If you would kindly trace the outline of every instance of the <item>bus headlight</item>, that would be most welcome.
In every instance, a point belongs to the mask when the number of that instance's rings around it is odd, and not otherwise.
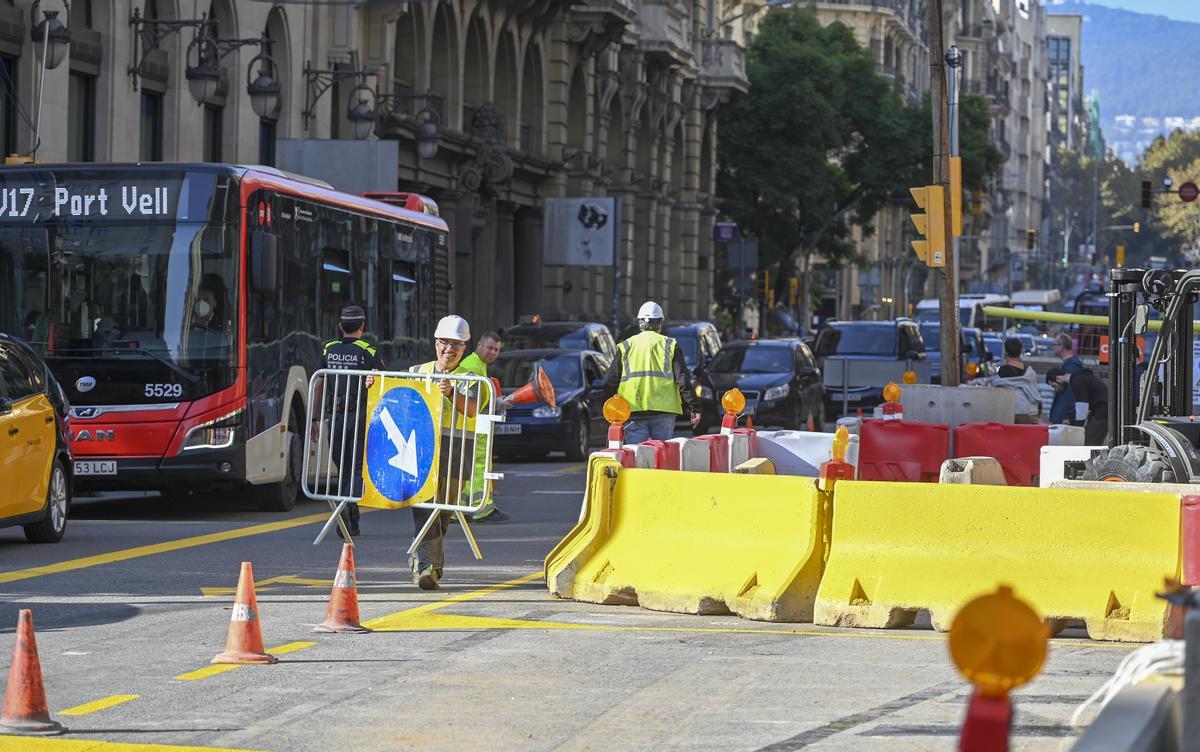
[[[233,444],[241,421],[242,409],[238,409],[228,414],[195,426],[188,431],[183,443],[182,450],[201,449],[216,449],[227,448]]]

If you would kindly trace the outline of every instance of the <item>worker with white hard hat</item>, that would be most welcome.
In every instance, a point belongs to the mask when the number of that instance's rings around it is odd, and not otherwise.
[[[475,448],[475,416],[487,403],[487,392],[471,382],[442,380],[437,384],[443,396],[443,407],[440,421],[442,437],[439,464],[437,503],[458,504],[465,485],[470,479],[460,477],[463,472],[470,473],[474,464]],[[425,590],[438,589],[444,566],[444,537],[449,524],[450,513],[413,507],[415,531],[420,531],[432,513],[438,515],[410,562],[414,584]],[[439,321],[434,334],[436,359],[416,367],[414,371],[424,374],[470,374],[461,364],[471,335],[467,320],[457,315],[448,315]]]
[[[676,419],[687,408],[693,428],[698,424],[701,416],[695,403],[683,354],[675,339],[661,334],[665,316],[660,304],[649,300],[638,310],[639,333],[618,344],[617,358],[606,379],[606,396],[619,393],[630,405],[631,417],[625,428],[626,443],[636,444],[651,438],[665,441],[674,437]]]

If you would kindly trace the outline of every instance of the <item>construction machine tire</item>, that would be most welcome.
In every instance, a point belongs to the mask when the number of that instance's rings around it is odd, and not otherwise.
[[[1080,480],[1095,481],[1153,483],[1176,483],[1175,472],[1164,454],[1155,448],[1138,445],[1120,445],[1100,452],[1085,462]]]

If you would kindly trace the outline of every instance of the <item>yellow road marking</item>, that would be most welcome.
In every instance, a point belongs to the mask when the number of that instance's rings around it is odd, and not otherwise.
[[[308,579],[290,575],[284,575],[255,582],[255,589],[256,593],[275,591],[283,589],[279,587],[271,587],[271,585],[289,585],[301,587],[326,588],[332,587],[334,581],[330,579]],[[229,596],[236,594],[236,587],[205,587],[201,586],[201,594],[206,597]]]
[[[318,643],[313,642],[299,641],[282,645],[278,647],[269,649],[266,652],[273,655],[282,655],[311,647]]]
[[[222,748],[152,744],[139,744],[93,740],[40,738],[17,736],[2,736],[0,740],[0,752],[262,752],[251,750],[238,750]]]
[[[58,715],[75,716],[79,716],[92,713],[119,705],[139,698],[139,695],[113,695],[94,701],[76,706],[65,710],[59,711]]]
[[[943,634],[916,634],[910,633],[846,631],[825,631],[796,629],[597,625],[593,624],[431,613],[446,607],[471,601],[539,579],[544,575],[539,571],[506,582],[461,594],[367,621],[362,624],[376,631],[421,631],[511,629],[543,629],[630,632],[667,632],[752,634],[879,639],[888,640],[945,641],[948,637]],[[1062,639],[1051,640],[1050,644],[1065,647],[1097,647],[1127,651],[1133,649],[1132,645],[1080,640]]]
[[[244,665],[256,665],[254,664],[215,664],[175,676],[176,680],[190,681],[203,679],[240,668]],[[266,649],[267,654],[282,655],[305,649],[316,645],[318,643],[305,641],[297,641]]]
[[[298,527],[328,520],[328,513],[321,513],[269,523],[258,524],[236,529],[185,538],[54,563],[42,566],[0,573],[0,584],[18,581],[45,575],[61,573],[163,553]]]
[[[188,672],[173,677],[177,680],[199,680],[240,668],[241,664],[219,664],[207,666],[190,672]]]

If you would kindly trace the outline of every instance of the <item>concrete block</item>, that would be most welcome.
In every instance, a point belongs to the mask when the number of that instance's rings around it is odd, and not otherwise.
[[[949,484],[994,485],[1002,486],[1007,485],[1002,466],[995,458],[987,457],[966,457],[946,460],[942,465],[938,483]]]
[[[732,472],[742,474],[776,474],[774,464],[768,459],[762,457],[749,459],[739,464],[732,469]]]
[[[965,423],[993,422],[1002,423],[1013,423],[1015,412],[1015,394],[1012,390],[987,387],[948,387],[933,385],[915,384],[902,387],[901,403],[904,409],[904,420],[946,424],[952,428]]]
[[[771,460],[778,474],[817,477],[821,464],[832,459],[831,451],[834,434],[830,433],[778,430],[778,431],[758,431],[758,455]],[[851,434],[845,461],[854,466],[857,474],[859,451],[859,436]]]
[[[670,442],[679,444],[680,470],[685,471],[708,472],[710,464],[710,454],[709,447],[703,442],[684,437],[671,439]]]

